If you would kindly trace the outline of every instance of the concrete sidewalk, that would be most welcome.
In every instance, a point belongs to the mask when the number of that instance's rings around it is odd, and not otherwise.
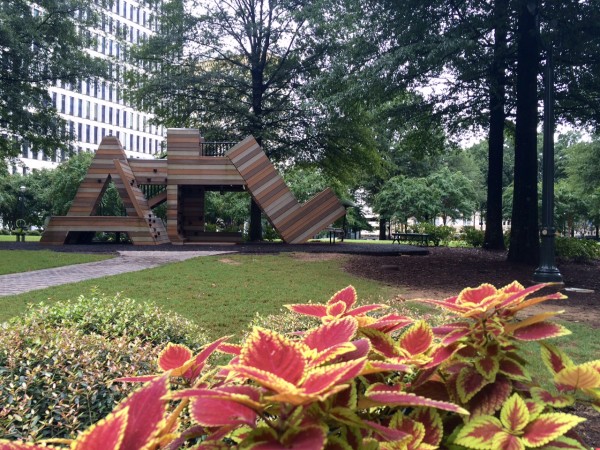
[[[19,294],[49,287],[109,276],[152,268],[169,263],[182,261],[197,257],[233,253],[237,253],[230,251],[184,251],[180,252],[172,251],[119,251],[119,256],[103,261],[80,264],[0,276],[0,297]]]

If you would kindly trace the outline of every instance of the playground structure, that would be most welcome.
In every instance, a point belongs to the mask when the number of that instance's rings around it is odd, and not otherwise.
[[[127,233],[134,245],[183,244],[189,242],[242,242],[242,233],[205,232],[204,211],[205,192],[210,190],[227,191],[247,191],[286,243],[303,243],[345,214],[345,209],[331,189],[327,189],[300,205],[260,146],[253,137],[248,137],[221,154],[211,157],[205,149],[198,129],[169,129],[167,133],[167,158],[151,160],[133,159],[127,157],[118,139],[112,135],[103,138],[87,173],[78,190],[67,216],[52,216],[41,239],[42,244],[54,245],[88,243],[97,232]],[[115,184],[126,210],[126,216],[107,216],[97,215],[100,202],[111,180]],[[163,202],[167,202],[167,224],[153,214],[152,209]]]

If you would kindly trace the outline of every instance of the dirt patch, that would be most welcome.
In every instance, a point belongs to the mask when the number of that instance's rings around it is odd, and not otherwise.
[[[219,262],[230,265],[241,265],[241,262],[237,261],[227,258],[223,258],[218,260]]]
[[[346,255],[335,253],[305,253],[295,252],[291,254],[295,260],[309,262],[326,261],[335,260],[349,257]]]

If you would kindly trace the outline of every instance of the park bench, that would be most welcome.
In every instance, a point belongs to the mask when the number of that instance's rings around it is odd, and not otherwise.
[[[339,238],[342,243],[344,239],[344,231],[342,228],[328,227],[324,230],[327,232],[329,239],[329,243],[331,244],[335,244],[336,240],[336,238]]]
[[[396,232],[391,234],[393,238],[392,243],[396,242],[400,245],[400,242],[412,242],[416,243],[420,245],[429,246],[430,235],[425,233],[404,233]]]

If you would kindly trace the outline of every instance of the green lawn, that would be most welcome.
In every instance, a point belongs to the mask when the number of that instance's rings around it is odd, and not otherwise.
[[[0,235],[0,242],[16,242],[16,236],[12,235]],[[38,242],[41,238],[41,236],[26,236],[25,238],[26,242]]]
[[[146,270],[45,289],[15,296],[0,297],[0,322],[24,312],[28,303],[72,299],[89,292],[95,287],[101,292],[111,295],[119,291],[124,296],[141,301],[150,300],[168,309],[179,313],[198,323],[215,336],[241,332],[256,313],[265,314],[277,313],[284,304],[312,301],[324,302],[336,291],[350,284],[355,286],[362,300],[372,302],[390,299],[399,293],[398,289],[369,280],[357,278],[340,270],[341,260],[302,260],[289,254],[279,255],[246,255],[203,257]]]
[[[103,260],[114,257],[112,255],[65,253],[55,252],[48,250],[33,251],[23,250],[0,250],[0,275],[23,272],[83,263]]]

